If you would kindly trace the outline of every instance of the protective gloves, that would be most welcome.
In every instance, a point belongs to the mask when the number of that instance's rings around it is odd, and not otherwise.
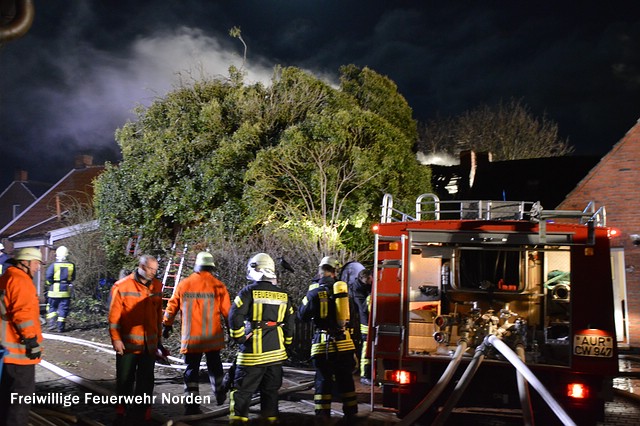
[[[30,359],[36,359],[41,358],[41,349],[36,337],[31,337],[33,338],[28,338],[24,339],[24,343],[26,347],[26,356]]]
[[[168,325],[163,325],[162,330],[162,334],[163,338],[167,339],[172,331],[172,326]]]

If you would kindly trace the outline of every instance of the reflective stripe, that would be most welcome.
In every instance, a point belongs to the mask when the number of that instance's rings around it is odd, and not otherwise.
[[[319,291],[318,294],[320,305],[320,318],[324,319],[328,317],[328,303],[329,299],[327,291]]]
[[[240,338],[245,334],[245,330],[243,326],[242,328],[236,329],[230,329],[229,332],[232,338]]]
[[[255,354],[239,352],[237,355],[237,365],[250,366],[282,361],[287,359],[286,349],[278,349],[278,350],[266,352],[259,354]]]
[[[24,321],[20,323],[14,323],[17,329],[22,330],[27,327],[35,325],[33,320],[27,320],[29,321]]]

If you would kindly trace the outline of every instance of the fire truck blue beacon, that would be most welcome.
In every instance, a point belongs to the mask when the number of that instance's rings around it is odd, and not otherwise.
[[[432,194],[423,194],[416,201],[416,211],[409,214],[394,209],[392,195],[384,195],[380,224],[374,225],[375,245],[374,277],[368,337],[374,382],[382,384],[382,409],[395,411],[405,426],[418,421],[436,425],[444,424],[453,413],[471,409],[490,414],[498,409],[523,419],[525,424],[593,425],[604,419],[604,403],[613,396],[612,381],[618,369],[610,242],[612,229],[607,227],[604,207],[597,208],[591,203],[583,210],[545,210],[538,203],[521,201],[442,201]]]

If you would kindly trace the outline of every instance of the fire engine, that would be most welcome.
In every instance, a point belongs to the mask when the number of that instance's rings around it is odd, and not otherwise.
[[[615,332],[610,247],[611,229],[606,227],[606,210],[591,203],[583,211],[545,210],[536,202],[484,201],[441,201],[435,194],[423,194],[415,201],[416,211],[410,215],[394,209],[392,196],[388,194],[383,197],[381,222],[373,227],[375,235],[374,274],[369,324],[370,354],[373,362],[374,379],[382,388],[382,402],[375,402],[373,387],[371,397],[373,410],[395,411],[403,424],[469,424],[459,417],[473,415],[474,422],[482,424],[484,416],[510,424],[594,424],[604,418],[604,403],[612,397],[612,379],[618,372],[618,357]]]

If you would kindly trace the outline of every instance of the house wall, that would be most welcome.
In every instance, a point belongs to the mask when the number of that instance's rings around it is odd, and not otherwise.
[[[13,206],[16,204],[20,205],[20,212],[24,210],[35,201],[35,197],[19,182],[13,182],[3,193],[0,197],[0,229],[14,219],[13,212]]]
[[[596,202],[596,208],[605,205],[606,211],[607,225],[620,231],[619,237],[612,238],[612,246],[624,248],[626,273],[626,303],[628,312],[629,342],[632,348],[640,350],[640,245],[634,245],[630,235],[640,233],[640,124],[636,124],[591,171],[566,198],[557,208],[562,209],[573,209],[582,210],[590,200]]]

